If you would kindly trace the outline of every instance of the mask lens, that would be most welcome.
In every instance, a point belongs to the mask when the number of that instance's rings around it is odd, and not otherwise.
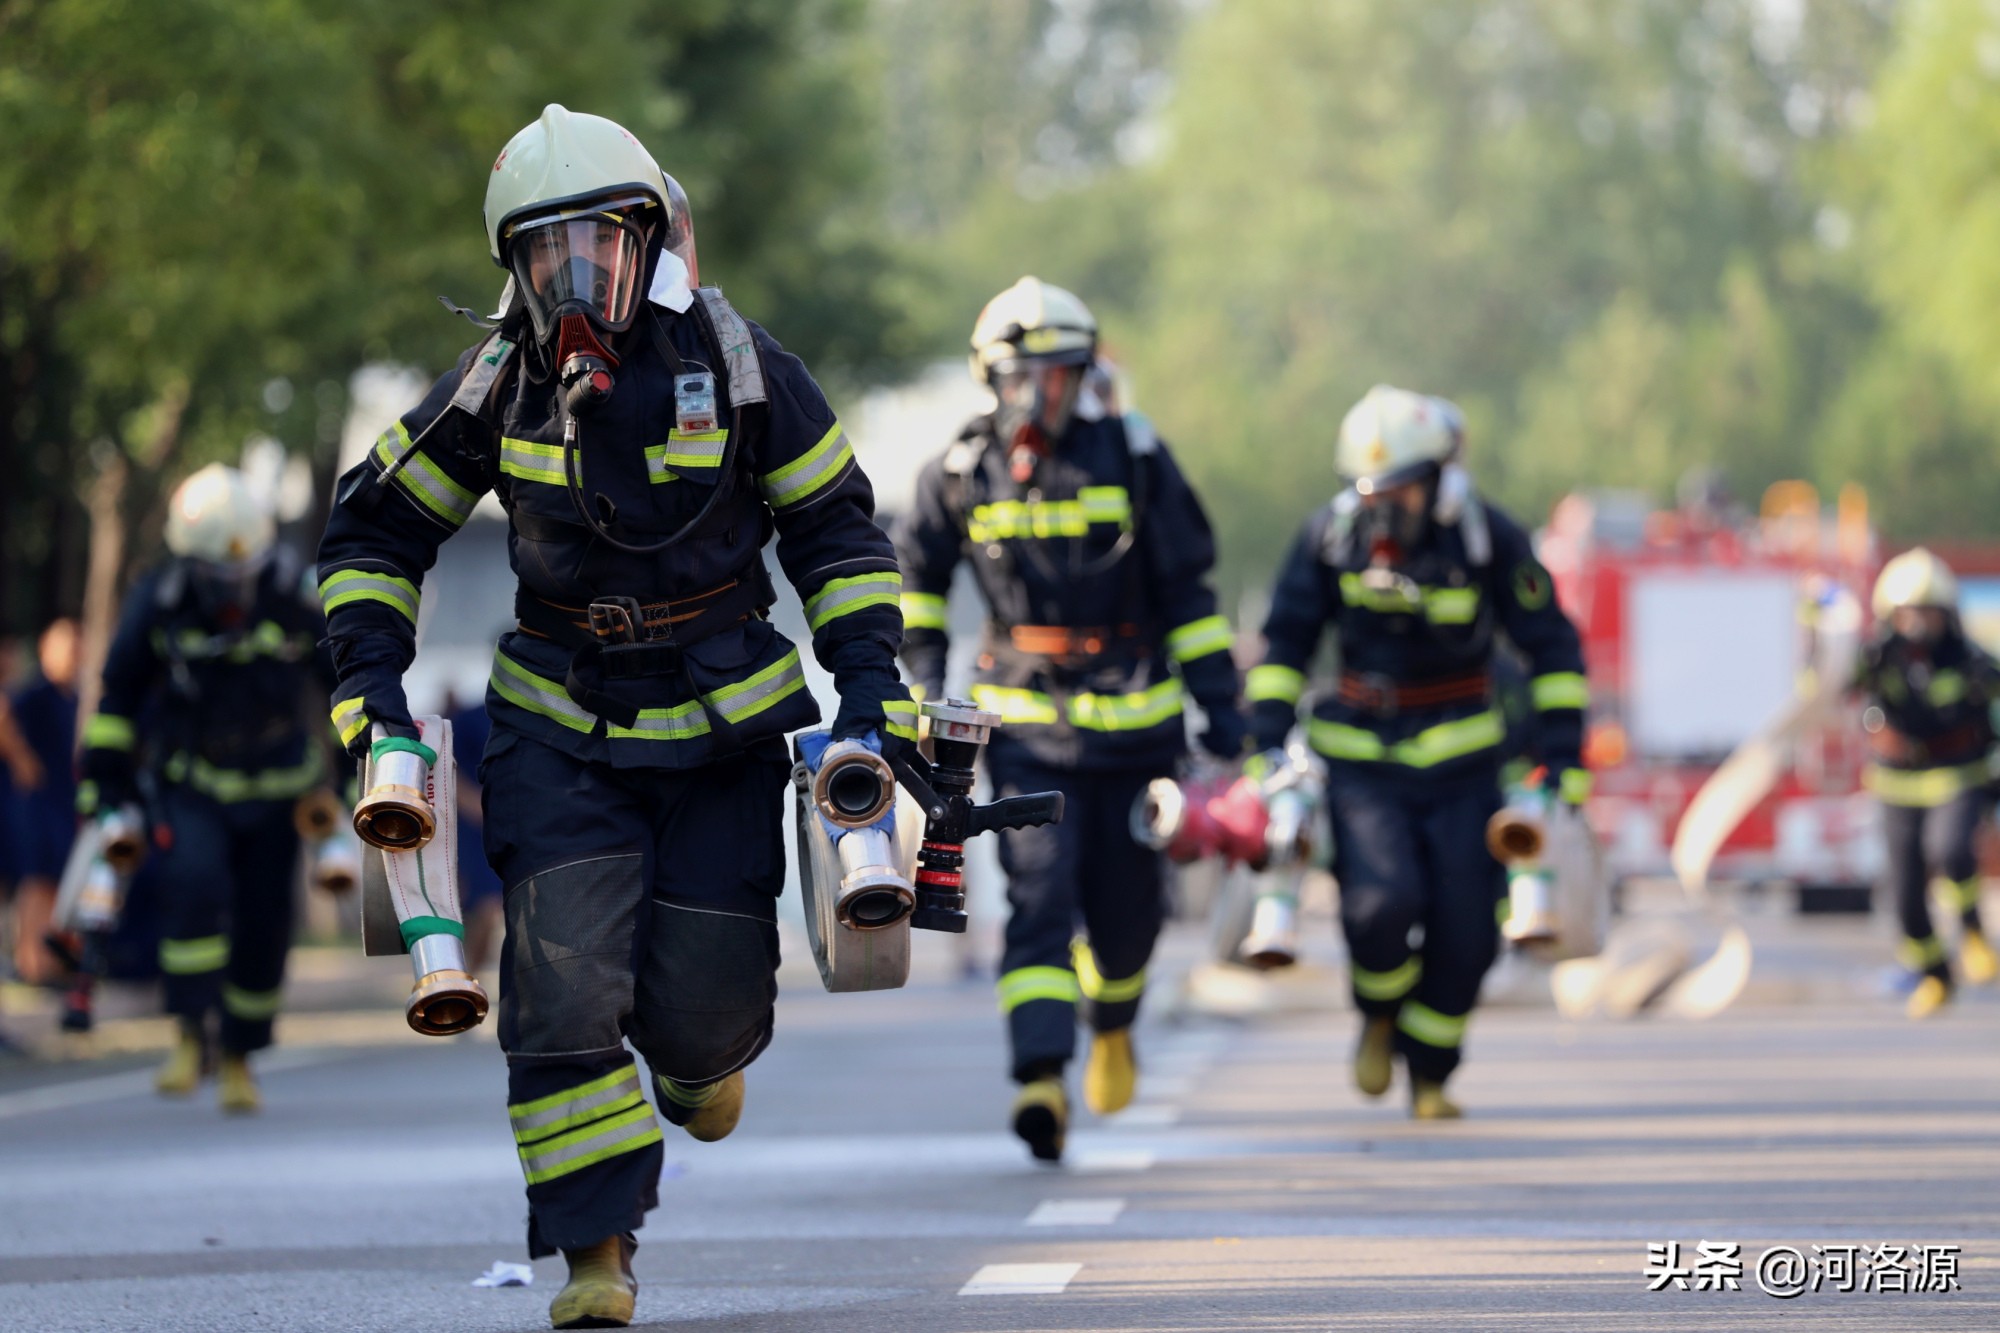
[[[636,227],[618,215],[600,212],[568,216],[522,227],[514,233],[510,250],[513,270],[539,331],[544,337],[565,315],[582,314],[609,331],[626,328],[634,314],[644,263],[644,242]]]

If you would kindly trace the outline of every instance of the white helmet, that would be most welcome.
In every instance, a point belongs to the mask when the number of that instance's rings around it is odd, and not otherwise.
[[[275,538],[275,526],[270,512],[237,469],[217,463],[205,466],[181,482],[171,497],[165,532],[166,545],[174,555],[221,566],[240,565],[257,560],[269,551]]]
[[[1872,609],[1877,620],[1888,620],[1896,610],[1906,608],[1932,608],[1955,611],[1959,597],[1955,576],[1945,562],[1927,549],[1919,547],[1898,555],[1883,567],[1873,590]]]
[[[1448,400],[1384,385],[1376,385],[1344,416],[1336,445],[1335,460],[1337,472],[1363,495],[1418,479],[1424,472],[1454,461],[1462,448],[1464,433],[1463,412]]]
[[[1009,361],[1032,360],[1048,364],[1086,364],[1094,357],[1098,333],[1097,322],[1087,306],[1073,293],[1026,275],[987,303],[978,317],[971,338],[970,371],[976,383],[990,385],[993,368]]]
[[[496,159],[486,192],[484,220],[492,258],[509,269],[534,318],[537,333],[545,338],[569,305],[612,330],[626,327],[638,308],[647,256],[646,233],[687,267],[689,282],[698,282],[693,229],[684,192],[631,133],[613,121],[548,104],[540,118],[514,135]],[[526,234],[535,241],[533,257],[514,241]]]

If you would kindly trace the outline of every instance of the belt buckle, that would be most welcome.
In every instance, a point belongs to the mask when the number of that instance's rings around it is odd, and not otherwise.
[[[1361,708],[1372,716],[1385,719],[1395,717],[1399,711],[1397,684],[1393,677],[1381,672],[1358,673],[1362,697]]]
[[[594,636],[605,645],[634,644],[646,637],[643,611],[636,597],[614,596],[594,599],[588,606],[589,625]]]

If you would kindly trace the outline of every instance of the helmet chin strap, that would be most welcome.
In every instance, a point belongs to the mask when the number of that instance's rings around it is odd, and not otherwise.
[[[558,377],[565,411],[572,417],[590,416],[610,397],[616,383],[611,373],[619,359],[601,341],[591,320],[583,314],[564,315],[559,321],[557,355]]]

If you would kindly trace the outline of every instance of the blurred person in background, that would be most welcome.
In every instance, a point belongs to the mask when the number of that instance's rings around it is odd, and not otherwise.
[[[1477,494],[1461,464],[1464,420],[1456,406],[1440,398],[1377,385],[1348,413],[1339,430],[1335,462],[1346,488],[1307,519],[1278,577],[1264,630],[1266,654],[1246,679],[1256,746],[1266,754],[1281,749],[1291,729],[1321,637],[1331,630],[1340,654],[1339,689],[1318,698],[1305,722],[1308,742],[1328,763],[1334,862],[1354,1000],[1363,1020],[1352,1071],[1359,1090],[1373,1098],[1388,1091],[1398,1054],[1407,1066],[1414,1118],[1455,1119],[1461,1111],[1445,1094],[1483,978],[1497,955],[1505,871],[1486,848],[1485,826],[1502,801],[1498,776],[1505,726],[1493,699],[1496,637],[1502,634],[1527,660],[1536,758],[1554,777],[1563,804],[1580,807],[1590,787],[1580,756],[1587,691],[1579,640],[1521,526]]]
[[[731,1134],[744,1104],[744,1072],[773,1036],[788,734],[819,719],[796,649],[766,618],[775,593],[759,551],[775,532],[778,561],[803,600],[815,654],[840,692],[831,734],[896,755],[916,742],[916,710],[895,669],[901,630],[894,551],[873,520],[873,491],[824,395],[800,361],[699,282],[687,198],[632,135],[614,122],[552,106],[506,145],[488,178],[485,218],[490,255],[511,274],[499,329],[464,356],[343,480],[320,552],[321,587],[340,673],[333,720],[356,754],[416,737],[401,681],[414,656],[418,590],[437,553],[491,488],[508,514],[518,625],[499,640],[486,702],[493,730],[480,766],[488,855],[506,888],[498,1034],[508,1059],[508,1107],[527,1190],[530,1255],[564,1254],[570,1277],[549,1310],[556,1328],[624,1326],[635,1308],[634,1234],[658,1202],[663,1140],[627,1041],[648,1061],[663,1115],[701,1142]]]
[[[154,1081],[162,1096],[188,1096],[211,1067],[217,1067],[219,1103],[228,1113],[254,1113],[262,1102],[247,1059],[270,1044],[291,940],[299,843],[293,807],[326,776],[320,725],[307,721],[306,700],[332,678],[330,661],[317,647],[325,624],[299,558],[276,542],[272,514],[239,472],[217,463],[184,480],[170,499],[165,536],[170,558],[141,577],[127,598],[104,667],[100,707],[84,726],[79,812],[137,803],[151,827],[166,926],[159,950],[167,1010],[179,1020],[179,1039]]]
[[[1991,659],[1967,636],[1959,619],[1957,581],[1946,563],[1920,547],[1893,558],[1882,569],[1871,597],[1876,626],[1858,668],[1856,686],[1865,696],[1863,724],[1870,755],[1863,782],[1881,803],[1886,847],[1886,874],[1900,922],[1899,962],[1916,978],[1906,1008],[1913,1019],[1934,1015],[1952,996],[1954,976],[1945,945],[1933,927],[1928,893],[1960,924],[1958,965],[1965,981],[1984,985],[1996,977],[1996,956],[1982,929],[1979,906],[1981,884],[1973,838],[1989,796],[1996,736],[1991,710],[2000,697],[2000,678]]]
[[[1014,1130],[1038,1160],[1060,1160],[1069,1115],[1064,1073],[1075,1052],[1079,1007],[1092,1035],[1083,1081],[1084,1101],[1097,1114],[1116,1112],[1132,1100],[1138,1074],[1131,1034],[1164,911],[1161,857],[1133,840],[1129,812],[1149,781],[1169,773],[1187,749],[1183,697],[1192,694],[1208,715],[1202,746],[1227,761],[1241,757],[1244,735],[1230,628],[1207,581],[1216,555],[1208,520],[1169,452],[1140,415],[1119,413],[1108,374],[1098,361],[1096,320],[1075,294],[1026,276],[983,308],[971,338],[971,372],[995,399],[920,476],[915,501],[895,533],[904,578],[905,662],[921,695],[941,695],[947,658],[946,597],[958,562],[970,560],[990,617],[972,700],[1004,720],[986,755],[996,795],[1059,789],[1067,799],[1063,822],[999,835],[1010,906],[998,991],[1010,1039]]]
[[[443,710],[452,727],[452,749],[457,771],[456,791],[460,826],[457,857],[468,970],[482,972],[494,961],[494,952],[504,930],[502,883],[483,851],[483,790],[476,777],[492,728],[483,700],[462,705],[454,691],[448,691]]]
[[[76,620],[64,618],[51,622],[37,639],[39,679],[17,692],[12,701],[13,726],[23,753],[7,757],[13,780],[13,798],[7,802],[15,878],[15,972],[22,981],[41,985],[56,980],[59,965],[44,943],[59,882],[75,836],[75,739],[80,633]]]

